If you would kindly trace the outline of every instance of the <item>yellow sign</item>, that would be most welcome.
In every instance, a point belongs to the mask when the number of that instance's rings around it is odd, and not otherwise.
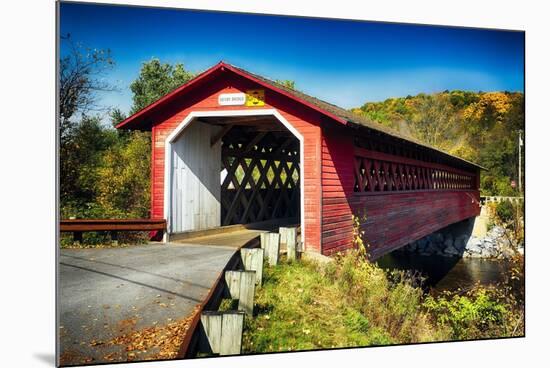
[[[264,106],[265,104],[265,91],[262,89],[259,89],[255,90],[247,90],[246,93],[246,106],[250,107],[255,106]]]

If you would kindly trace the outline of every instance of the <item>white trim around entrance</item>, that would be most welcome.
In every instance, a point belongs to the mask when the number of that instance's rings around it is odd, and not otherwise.
[[[191,111],[186,117],[165,140],[164,189],[164,217],[167,222],[167,232],[170,232],[171,227],[170,220],[170,204],[172,179],[171,174],[172,145],[183,131],[197,118],[212,117],[228,117],[251,116],[273,116],[283,124],[300,142],[300,196],[301,230],[302,244],[305,244],[305,227],[304,182],[304,137],[275,109],[254,109],[252,110],[224,110],[202,111]],[[164,234],[164,240],[165,242],[168,234]]]

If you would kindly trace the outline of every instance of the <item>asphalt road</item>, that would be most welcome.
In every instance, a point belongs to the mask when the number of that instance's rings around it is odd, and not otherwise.
[[[121,346],[113,346],[105,343],[129,329],[139,330],[146,327],[161,325],[188,316],[207,294],[222,269],[235,251],[235,247],[183,244],[153,244],[120,248],[94,249],[64,249],[60,251],[59,278],[59,301],[60,351],[62,359],[68,364],[87,362],[94,363],[105,362],[104,357],[109,354],[123,355]]]

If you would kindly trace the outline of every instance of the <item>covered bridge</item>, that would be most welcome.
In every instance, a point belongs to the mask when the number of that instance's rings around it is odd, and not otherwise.
[[[167,219],[167,236],[184,232],[237,224],[261,225],[300,224],[304,249],[326,255],[351,247],[353,238],[353,214],[359,218],[373,259],[448,225],[479,214],[479,166],[441,151],[338,107],[226,63],[221,62],[120,123],[116,128],[152,131],[151,204],[151,218]]]

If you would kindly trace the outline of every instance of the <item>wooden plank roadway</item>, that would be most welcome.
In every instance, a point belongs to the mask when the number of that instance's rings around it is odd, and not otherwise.
[[[250,240],[258,236],[266,230],[258,230],[244,229],[220,234],[208,235],[196,237],[191,237],[181,240],[175,240],[174,243],[183,244],[203,245],[214,246],[223,246],[227,247],[238,248]]]

